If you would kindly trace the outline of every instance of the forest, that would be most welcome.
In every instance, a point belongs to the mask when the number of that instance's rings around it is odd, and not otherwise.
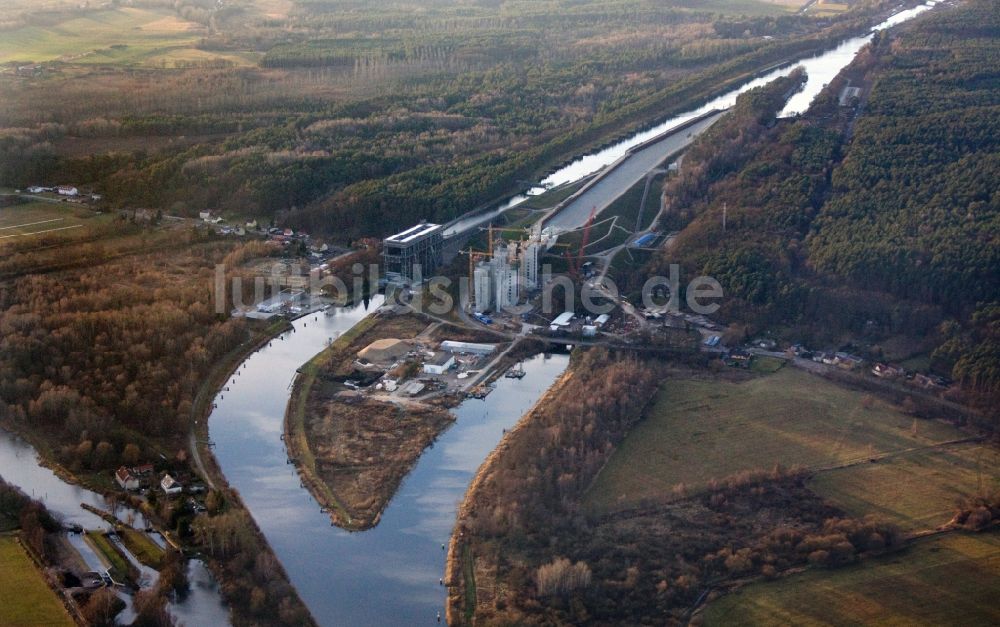
[[[405,1],[380,6],[378,12],[347,2],[292,2],[284,12],[257,1],[237,8],[196,1],[176,3],[136,0],[132,6],[161,11],[169,6],[201,36],[189,56],[241,55],[241,65],[187,62],[166,67],[158,60],[141,61],[57,60],[40,64],[36,73],[0,72],[0,86],[7,95],[0,104],[0,184],[18,188],[43,181],[67,181],[99,191],[111,207],[142,206],[186,216],[207,209],[232,215],[274,218],[291,226],[350,237],[381,235],[419,219],[445,220],[514,191],[560,161],[633,128],[650,123],[722,89],[749,72],[836,41],[869,23],[892,3],[885,1],[864,2],[837,18],[794,15],[773,4],[718,2],[701,9],[684,2],[663,4],[643,1],[475,4],[459,8],[443,3],[422,4],[419,20]],[[63,6],[45,18],[56,24],[68,9]]]
[[[174,253],[140,256],[60,275],[31,275],[18,279],[11,288],[3,291],[0,306],[0,368],[1,394],[7,419],[42,431],[54,430],[66,444],[94,450],[83,457],[67,450],[63,459],[71,466],[104,469],[117,464],[130,436],[159,438],[187,431],[191,415],[191,403],[204,375],[215,361],[249,337],[243,321],[233,319],[220,323],[210,300],[212,261],[222,259],[227,244],[193,246],[185,256]],[[109,454],[96,454],[105,450],[111,444]]]
[[[68,476],[102,492],[117,489],[110,478],[118,466],[151,463],[175,473],[190,474],[188,437],[195,414],[196,397],[224,357],[244,349],[265,330],[215,312],[212,290],[216,263],[231,271],[244,260],[260,253],[261,246],[215,240],[195,231],[166,231],[176,245],[165,251],[136,251],[103,260],[87,258],[82,267],[25,275],[10,280],[0,288],[0,425],[28,437],[47,459]],[[143,505],[145,512],[187,545],[206,551],[237,623],[308,625],[312,620],[235,493],[211,491],[206,514],[196,517],[183,500],[159,498],[153,489]],[[145,595],[142,607],[152,624],[171,624],[163,602],[184,562],[172,559],[161,568],[160,586]],[[82,611],[114,615],[119,607],[88,605]],[[14,498],[0,492],[0,508]],[[113,250],[116,239],[101,241]]]
[[[767,328],[785,328],[791,339],[813,345],[840,342],[846,333],[874,359],[889,358],[879,346],[895,337],[929,338],[933,370],[962,384],[970,398],[995,415],[1000,373],[996,298],[1000,291],[1000,200],[995,182],[1000,178],[1000,92],[995,67],[1000,54],[1000,20],[991,2],[978,1],[913,23],[890,35],[881,34],[826,91],[803,118],[773,122],[774,103],[744,101],[689,151],[683,175],[668,182],[663,192],[669,207],[662,226],[681,231],[672,250],[654,261],[647,270],[677,261],[693,272],[716,276],[728,296],[722,315],[751,334]],[[870,93],[857,106],[843,107],[836,101],[846,79],[866,85]]]

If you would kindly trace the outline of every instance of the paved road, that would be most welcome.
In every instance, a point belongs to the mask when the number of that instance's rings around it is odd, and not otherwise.
[[[563,232],[581,227],[586,223],[591,211],[596,206],[598,214],[670,155],[686,147],[702,132],[718,119],[724,112],[720,112],[674,134],[669,135],[654,143],[632,154],[613,170],[545,222],[545,226],[557,231]]]

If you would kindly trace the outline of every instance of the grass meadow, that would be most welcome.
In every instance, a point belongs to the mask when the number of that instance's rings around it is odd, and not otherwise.
[[[970,443],[929,450],[912,451],[871,464],[864,464],[820,473],[811,480],[810,488],[856,517],[874,514],[892,521],[908,530],[931,529],[948,522],[954,514],[956,501],[979,494],[987,494],[1000,490],[1000,452],[993,446]]]
[[[683,483],[688,490],[703,487],[710,481],[753,469],[771,469],[775,464],[821,468],[959,438],[964,434],[950,425],[931,421],[916,421],[887,403],[838,386],[801,371],[785,368],[767,376],[760,376],[740,383],[690,379],[668,380],[662,386],[642,422],[622,442],[587,494],[587,506],[599,511],[632,504],[647,498],[661,499],[670,496],[675,486]]]
[[[31,559],[14,535],[0,535],[0,625],[37,626],[73,626],[73,622],[56,595],[47,584]]]
[[[172,68],[178,62],[195,62],[223,58],[240,65],[246,62],[245,54],[216,54],[194,48],[208,31],[200,24],[180,18],[175,12],[165,9],[122,7],[67,14],[65,19],[53,24],[39,25],[27,24],[5,32],[0,39],[0,64],[10,62],[39,63],[59,60],[80,64],[137,65],[165,65]]]
[[[0,251],[14,244],[21,247],[41,238],[77,238],[92,235],[97,227],[108,224],[111,219],[111,215],[99,215],[87,208],[76,205],[43,201],[37,201],[14,205],[0,207]]]
[[[992,532],[973,535],[957,534],[935,537],[920,542],[902,553],[831,571],[815,569],[777,581],[756,583],[709,604],[704,611],[704,625],[794,625],[811,626],[889,625],[931,626],[948,625],[976,626],[1000,624],[1000,605],[996,602],[1000,581],[1000,535]]]

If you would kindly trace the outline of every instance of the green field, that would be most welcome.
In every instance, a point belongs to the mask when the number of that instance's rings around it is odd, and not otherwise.
[[[109,566],[111,576],[118,582],[123,582],[129,579],[134,569],[123,554],[106,535],[104,531],[95,530],[86,532],[86,538],[97,552],[105,561]]]
[[[14,536],[4,534],[0,539],[0,625],[34,626],[39,625],[75,625],[55,594],[48,586],[33,562]]]
[[[786,361],[777,357],[765,356],[755,356],[751,361],[750,370],[760,374],[771,374],[778,371],[785,366]]]
[[[934,450],[913,451],[872,464],[866,464],[820,473],[812,479],[810,488],[856,517],[873,513],[892,521],[909,530],[930,529],[948,522],[954,514],[956,500],[980,494],[989,494],[1000,489],[1000,451],[990,445],[962,444]]]
[[[4,33],[0,40],[0,64],[14,61],[34,63],[57,60],[70,61],[76,63],[137,63],[152,55],[161,54],[172,48],[192,48],[204,34],[206,30],[198,24],[181,19],[172,11],[125,7],[116,9],[81,11],[54,25],[40,26],[24,26]]]
[[[520,207],[534,209],[549,209],[557,205],[578,191],[590,180],[585,178],[584,180],[573,183],[566,184],[550,189],[539,195],[530,197],[525,201],[518,206]]]
[[[92,211],[75,204],[36,201],[17,205],[0,207],[0,245],[19,243],[41,235],[81,236],[89,232],[87,227],[100,223],[106,222],[107,218],[102,220]]]
[[[134,556],[143,564],[159,570],[165,551],[158,545],[144,532],[129,528],[124,527],[118,530],[123,543]]]
[[[778,581],[757,583],[708,604],[704,613],[705,625],[925,625],[929,626],[952,625],[967,627],[1000,624],[1000,606],[996,592],[1000,589],[1000,536],[993,534],[940,536],[920,542],[903,553],[832,571],[813,570]]]
[[[677,483],[696,489],[711,481],[746,470],[771,468],[776,464],[819,468],[868,458],[877,455],[964,437],[957,429],[939,422],[920,421],[914,432],[914,420],[884,402],[836,386],[822,379],[789,367],[775,373],[739,383],[688,379],[666,381],[642,421],[619,446],[586,496],[587,505],[598,510],[636,502],[644,498],[668,497]]]

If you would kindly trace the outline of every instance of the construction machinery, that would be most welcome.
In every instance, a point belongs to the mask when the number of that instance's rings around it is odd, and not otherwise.
[[[495,237],[494,233],[511,232],[529,236],[530,237],[532,233],[532,229],[529,227],[496,227],[491,223],[486,227],[480,227],[480,230],[484,230],[488,231],[488,253],[492,256]]]
[[[580,246],[575,256],[571,256],[568,250],[566,255],[569,262],[569,271],[575,277],[579,277],[580,268],[584,252],[589,243],[591,228],[594,222],[597,212],[596,205],[592,210],[586,222],[583,227],[583,234]]]

